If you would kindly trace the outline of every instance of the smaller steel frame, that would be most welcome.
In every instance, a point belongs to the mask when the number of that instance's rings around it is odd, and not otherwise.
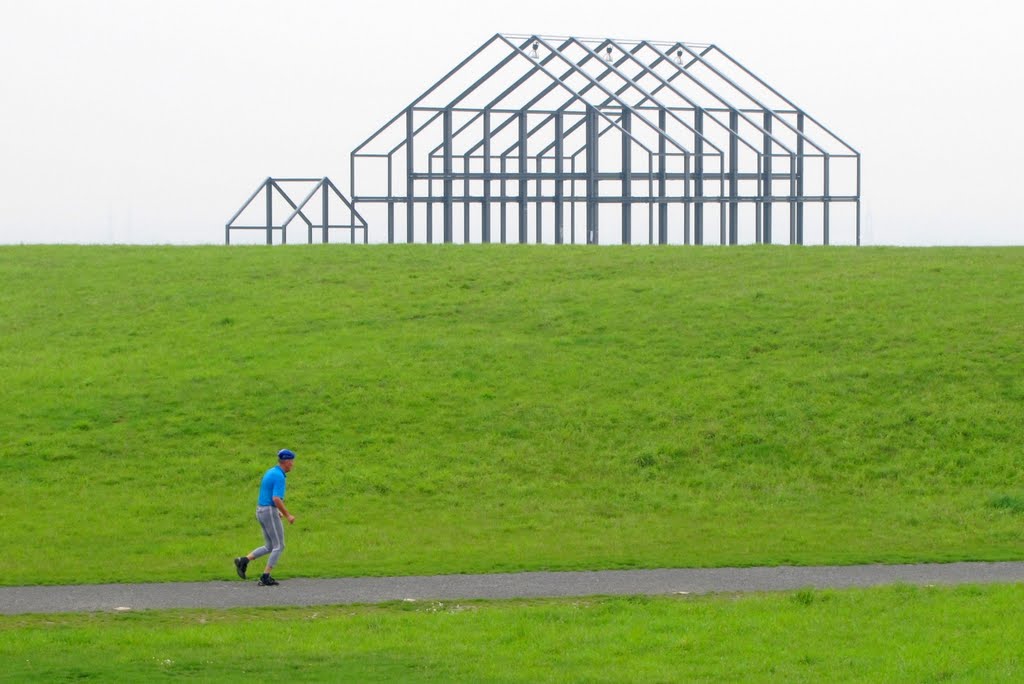
[[[225,225],[225,244],[231,245],[231,231],[266,231],[266,245],[272,245],[275,230],[281,232],[281,244],[287,244],[287,227],[298,216],[307,226],[309,244],[314,244],[314,228],[321,230],[321,243],[328,243],[331,229],[350,230],[350,243],[355,243],[357,231],[361,230],[364,244],[368,242],[368,223],[328,177],[318,178],[277,178],[267,177]],[[262,192],[265,205],[265,220],[263,225],[234,225],[236,221]],[[349,223],[331,223],[329,205],[332,194],[340,200],[349,211]],[[274,223],[274,196],[284,201],[292,211],[279,225]],[[320,220],[315,222],[307,216],[304,210],[319,193]],[[283,184],[309,190],[297,203],[282,186]]]

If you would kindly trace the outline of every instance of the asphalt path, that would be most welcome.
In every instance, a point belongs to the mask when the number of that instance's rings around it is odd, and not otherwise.
[[[327,579],[284,579],[277,587],[260,587],[252,580],[173,583],[0,587],[0,614],[124,611],[179,608],[229,608],[263,606],[301,606],[380,603],[394,601],[423,601],[587,596],[602,595],[671,595],[861,587],[897,584],[944,585],[1024,582],[1024,562],[963,562],[943,564],[876,565],[800,567],[786,566],[770,567],[557,572],[533,572],[502,574],[349,578]]]

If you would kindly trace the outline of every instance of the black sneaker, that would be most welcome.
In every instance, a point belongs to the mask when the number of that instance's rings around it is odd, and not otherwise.
[[[280,584],[274,578],[268,575],[264,575],[257,581],[258,586],[277,586]]]
[[[238,576],[243,579],[246,579],[246,571],[249,560],[247,557],[234,558],[234,562]]]

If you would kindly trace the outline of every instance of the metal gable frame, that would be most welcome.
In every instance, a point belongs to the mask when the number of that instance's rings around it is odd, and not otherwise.
[[[771,227],[780,218],[788,219],[790,245],[814,242],[806,228],[808,206],[820,207],[812,229],[821,244],[831,244],[836,234],[831,208],[838,203],[854,206],[855,216],[842,227],[840,242],[860,244],[861,154],[716,45],[659,41],[496,34],[356,148],[350,158],[352,204],[368,217],[376,210],[388,242],[577,242],[577,216],[585,229],[583,242],[705,244],[704,223],[718,215],[720,244],[777,243]],[[439,103],[430,104],[431,96],[471,64],[478,68],[485,52],[499,54],[467,88]],[[378,137],[387,130],[401,140],[383,150],[374,149]],[[752,91],[763,88],[787,105],[772,108]],[[622,211],[602,211],[609,205],[619,205]],[[514,93],[520,102],[505,105]],[[826,141],[842,147],[830,152]]]

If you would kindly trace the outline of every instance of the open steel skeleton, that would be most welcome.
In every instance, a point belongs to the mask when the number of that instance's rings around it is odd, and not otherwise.
[[[287,228],[296,217],[301,218],[307,228],[309,245],[314,243],[314,226],[319,230],[321,242],[328,243],[331,230],[342,229],[350,231],[351,242],[356,242],[356,232],[362,230],[364,244],[368,239],[368,225],[353,205],[328,178],[277,178],[267,177],[225,225],[225,244],[230,244],[232,230],[265,232],[266,245],[271,245],[276,231],[280,231],[282,245],[287,243]],[[236,221],[261,194],[263,198],[264,208],[264,225],[237,225]],[[338,216],[338,211],[330,212],[331,197],[340,201],[350,218],[348,223],[331,223],[331,216]],[[279,224],[275,222],[274,197],[285,202],[289,213]],[[304,197],[297,201],[290,196],[285,188],[297,188],[301,191],[309,189]],[[319,221],[314,222],[308,215],[314,207],[319,213]]]
[[[357,222],[378,231],[374,241],[443,243],[730,244],[860,244],[861,156],[856,150],[716,45],[694,43],[498,34],[491,38],[350,153],[351,239],[355,243]]]

